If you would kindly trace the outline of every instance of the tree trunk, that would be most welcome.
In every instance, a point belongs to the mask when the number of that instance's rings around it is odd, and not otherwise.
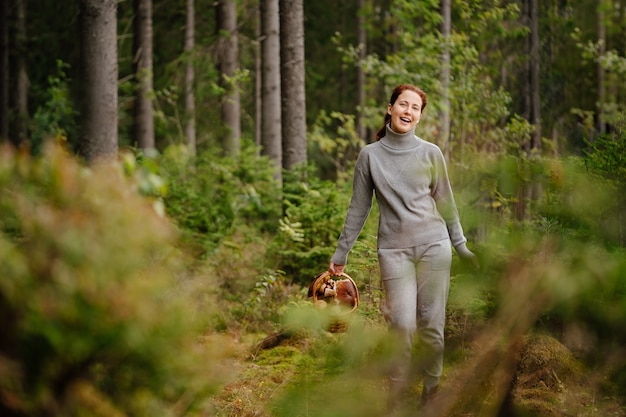
[[[527,58],[522,73],[524,82],[522,87],[523,95],[523,107],[522,116],[530,123],[532,123],[531,116],[532,118],[532,101],[531,96],[532,92],[531,59],[531,35],[525,37],[526,54]],[[530,28],[531,24],[530,19],[530,4],[531,0],[523,0],[523,10],[522,15],[523,25]],[[525,141],[522,145],[522,150],[527,153],[530,151],[532,140]]]
[[[220,53],[220,63],[221,83],[226,92],[222,103],[221,110],[222,120],[226,129],[223,142],[223,147],[225,155],[236,156],[240,153],[241,121],[240,96],[238,84],[236,80],[236,76],[239,65],[238,35],[236,0],[222,0],[217,3],[218,8],[217,19],[220,32],[223,36]]]
[[[118,94],[117,84],[118,80],[117,33],[117,0],[81,0],[80,8],[81,40],[82,106],[80,152],[87,162],[92,163],[104,159],[114,158],[117,154],[118,148],[118,114],[117,110]]]
[[[155,143],[153,100],[153,67],[152,0],[134,0],[135,19],[134,24],[134,55],[133,62],[136,86],[134,108],[134,130],[135,138],[138,148],[145,150],[155,149]]]
[[[262,90],[261,141],[261,154],[267,156],[274,162],[276,169],[275,179],[282,181],[282,175],[281,171],[282,163],[281,116],[280,53],[279,26],[279,0],[261,0],[261,15],[262,35],[261,39],[262,53]]]
[[[606,53],[606,26],[604,9],[605,11],[605,2],[600,1],[597,7],[598,40],[599,48],[598,52],[599,54],[597,68],[597,87],[598,91],[597,120],[597,129],[599,134],[603,136],[606,132],[606,129],[604,117],[604,107],[606,99],[605,72],[603,67],[601,61]]]
[[[450,81],[450,44],[451,22],[451,0],[442,0],[441,4],[442,22],[441,28],[443,47],[441,65],[441,107],[440,128],[441,130],[439,144],[446,158],[449,159],[450,155],[450,99],[449,95]]]
[[[367,49],[367,34],[365,24],[365,18],[364,14],[365,10],[365,0],[358,0],[358,6],[357,29],[359,61],[357,68],[357,105],[356,126],[356,130],[359,137],[367,142],[370,142],[366,138],[366,128],[363,121],[364,117],[362,112],[365,105],[365,73],[363,67],[363,63],[366,57]]]
[[[307,162],[307,137],[306,114],[304,34],[303,0],[280,0],[280,35],[282,116],[282,168],[289,170]]]
[[[255,9],[255,33],[257,41],[255,47],[255,89],[254,94],[255,96],[254,100],[255,104],[255,126],[254,137],[257,150],[261,148],[262,126],[262,107],[263,109],[262,100],[262,50],[261,46],[262,42],[262,30],[260,6]]]
[[[531,148],[541,151],[541,140],[542,136],[541,121],[541,111],[540,88],[539,78],[540,76],[540,51],[538,5],[538,0],[530,0],[531,45],[531,62],[532,116],[531,122],[535,127]]]
[[[193,64],[192,53],[195,47],[195,11],[194,0],[187,0],[186,9],[186,16],[185,37],[184,48],[186,59],[186,65],[184,89],[185,105],[184,131],[186,142],[192,155],[196,155],[196,138],[195,115],[195,106],[194,83],[195,74]]]
[[[9,87],[9,55],[8,32],[8,0],[0,1],[0,143],[4,142],[8,142],[9,136],[8,118],[9,100],[8,85]]]
[[[14,144],[18,145],[28,140],[28,120],[29,122],[28,100],[29,82],[26,61],[27,36],[26,31],[26,9],[25,0],[16,0],[16,54],[13,55],[16,57],[16,79],[15,102],[16,124]]]

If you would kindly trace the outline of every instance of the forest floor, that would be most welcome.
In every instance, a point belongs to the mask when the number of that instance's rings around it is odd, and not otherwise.
[[[387,416],[386,407],[387,391],[381,359],[385,349],[373,341],[382,333],[380,324],[365,320],[344,332],[293,333],[285,332],[269,334],[222,334],[208,337],[226,339],[233,349],[229,362],[232,378],[224,384],[212,401],[216,417],[344,416],[374,417]],[[486,352],[475,342],[451,340],[439,394],[427,415],[453,417],[528,416],[540,417],[573,416],[626,416],[626,408],[605,384],[610,369],[591,370],[584,367],[573,352],[558,340],[548,335],[536,334],[522,338],[511,355],[502,352]],[[395,416],[425,415],[426,410],[420,411],[419,398],[420,388],[417,384],[407,395],[406,409]]]

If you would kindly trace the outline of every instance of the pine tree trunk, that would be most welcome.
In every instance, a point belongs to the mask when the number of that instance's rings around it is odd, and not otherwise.
[[[195,74],[194,70],[193,61],[191,57],[195,46],[195,9],[194,0],[187,0],[186,9],[186,16],[185,37],[184,48],[186,59],[186,66],[184,87],[185,107],[184,132],[186,142],[192,155],[196,155],[196,138],[195,115],[195,106],[194,83]]]
[[[152,0],[134,0],[135,19],[134,24],[134,53],[133,62],[136,86],[134,108],[134,130],[136,145],[143,150],[155,149],[154,118],[153,103],[152,99],[153,93],[153,56],[152,21]]]
[[[225,155],[236,156],[240,151],[241,123],[240,96],[238,84],[234,81],[239,65],[238,35],[236,0],[222,0],[217,3],[218,9],[217,18],[220,31],[224,37],[221,43],[220,64],[220,69],[222,85],[226,90],[221,109],[222,120],[226,129],[223,142],[223,147]]]
[[[442,21],[441,30],[443,43],[443,47],[441,65],[441,114],[440,127],[441,131],[439,144],[446,158],[449,159],[450,155],[450,99],[449,95],[450,81],[450,44],[451,22],[451,0],[442,0],[441,5]]]
[[[261,0],[261,16],[262,34],[261,39],[262,61],[262,91],[261,136],[262,154],[267,156],[274,162],[276,169],[275,179],[282,181],[282,175],[281,171],[282,163],[281,117],[280,52],[279,29],[279,0]]]
[[[262,112],[262,49],[261,45],[262,41],[262,30],[260,5],[255,8],[255,36],[257,41],[255,47],[255,87],[254,92],[255,114],[254,139],[257,150],[261,148]]]
[[[525,62],[523,72],[523,109],[522,116],[530,123],[532,123],[532,99],[531,97],[532,93],[531,56],[532,52],[531,39],[530,35],[526,37],[525,42],[526,54],[528,58]],[[530,2],[533,0],[523,0],[523,14],[522,12],[523,25],[529,27],[531,26],[530,17],[531,16],[530,9]],[[530,151],[532,139],[528,141],[524,141],[522,145],[522,150],[527,153]]]
[[[367,48],[367,34],[365,24],[364,10],[365,8],[365,0],[359,0],[358,6],[357,30],[359,54],[359,62],[357,68],[357,104],[356,131],[360,138],[365,140],[367,134],[365,125],[363,121],[363,117],[362,110],[365,105],[365,73],[362,64],[366,58]]]
[[[16,47],[17,53],[13,55],[16,57],[16,74],[15,107],[16,123],[14,144],[18,145],[28,140],[28,120],[29,122],[28,99],[29,84],[26,61],[27,38],[26,27],[26,9],[25,0],[16,0]]]
[[[303,0],[280,0],[280,38],[281,70],[282,120],[282,168],[289,170],[307,162],[307,136],[306,113],[305,73]]]
[[[117,0],[81,0],[80,9],[81,37],[82,104],[80,150],[81,155],[90,163],[103,159],[113,158],[117,155],[118,145],[118,115],[117,111],[118,93],[117,87],[118,75],[117,40]]]
[[[606,99],[605,72],[603,67],[600,61],[606,53],[606,26],[604,10],[605,2],[600,1],[598,5],[597,16],[598,32],[599,58],[597,66],[597,81],[598,97],[597,120],[597,128],[600,135],[606,134],[606,128],[604,118],[604,106]]]
[[[531,43],[531,67],[532,109],[532,123],[535,127],[531,148],[541,151],[541,140],[542,136],[541,121],[541,113],[540,84],[539,80],[540,74],[540,52],[539,29],[538,4],[538,0],[530,0]]]
[[[0,1],[0,143],[4,142],[8,142],[9,138],[8,114],[9,104],[9,94],[8,90],[9,82],[9,55],[8,32],[8,0]]]

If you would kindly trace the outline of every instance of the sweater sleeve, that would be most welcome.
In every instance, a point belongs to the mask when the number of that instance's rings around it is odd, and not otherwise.
[[[467,241],[463,231],[448,174],[445,159],[440,149],[437,147],[434,156],[434,170],[432,178],[432,195],[436,202],[438,210],[446,223],[452,246],[458,251],[464,248]]]
[[[360,233],[363,228],[371,210],[372,206],[374,186],[370,173],[368,159],[366,152],[362,151],[357,159],[354,172],[352,195],[349,207],[346,216],[343,229],[338,240],[336,251],[331,258],[332,262],[338,265],[345,265],[347,262],[348,254],[353,247]]]

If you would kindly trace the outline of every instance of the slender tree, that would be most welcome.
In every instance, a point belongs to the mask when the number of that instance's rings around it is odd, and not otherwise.
[[[255,7],[255,35],[256,43],[254,60],[255,64],[255,87],[254,91],[255,115],[254,134],[255,144],[257,149],[261,149],[262,127],[262,84],[262,71],[263,65],[261,44],[262,42],[262,29],[260,7]]]
[[[281,88],[280,71],[279,0],[261,0],[261,40],[262,66],[261,77],[262,81],[261,144],[261,153],[267,156],[276,164],[276,178],[282,182],[282,175],[281,171],[282,163],[281,114]]]
[[[184,90],[185,106],[184,132],[186,143],[193,156],[196,152],[196,136],[195,113],[195,104],[194,83],[195,73],[193,64],[193,60],[191,56],[195,47],[195,9],[194,0],[187,0],[186,5],[186,15],[185,34],[184,49],[186,58]]]
[[[241,111],[239,87],[236,78],[239,67],[239,55],[236,0],[222,0],[217,2],[217,22],[222,38],[220,44],[220,62],[221,84],[226,91],[221,108],[222,120],[226,129],[223,142],[223,148],[226,155],[234,156],[239,154],[241,146],[240,142],[241,132]]]
[[[451,0],[441,0],[441,6],[442,20],[441,29],[443,48],[441,62],[441,89],[440,134],[439,143],[447,159],[449,159],[450,153],[450,92],[450,44],[451,22]]]
[[[540,76],[540,51],[539,28],[538,0],[530,0],[530,34],[531,38],[530,53],[530,59],[531,65],[530,69],[531,85],[531,107],[532,111],[531,122],[535,127],[531,148],[541,150],[541,144],[542,133],[541,124],[541,107],[540,84],[539,80]]]
[[[27,68],[26,52],[27,48],[26,11],[26,7],[25,0],[16,0],[15,6],[16,10],[16,37],[15,41],[17,53],[13,55],[16,61],[16,83],[14,96],[15,98],[15,109],[16,131],[14,141],[15,145],[25,142],[28,138],[29,102],[29,82]]]
[[[80,7],[81,39],[81,88],[82,104],[80,148],[80,154],[90,163],[101,160],[115,157],[118,150],[118,115],[117,111],[118,91],[117,22],[117,0],[81,0]]]
[[[364,121],[363,110],[362,110],[366,103],[365,98],[365,85],[366,81],[365,72],[363,66],[367,53],[367,34],[365,16],[365,0],[358,0],[357,34],[358,44],[359,62],[357,66],[357,105],[356,126],[356,130],[359,137],[365,140],[366,138],[366,127]]]
[[[8,141],[9,135],[8,115],[9,103],[9,94],[8,90],[9,82],[9,63],[8,22],[8,0],[0,1],[0,143],[3,142]]]
[[[136,85],[134,107],[134,133],[137,146],[143,150],[155,149],[153,97],[153,60],[152,17],[152,0],[134,0],[134,52],[133,63]]]
[[[307,141],[305,84],[304,29],[303,0],[280,0],[280,43],[281,65],[282,127],[282,168],[289,170],[307,161]]]
[[[597,8],[598,45],[598,51],[599,57],[597,65],[597,88],[598,92],[597,119],[597,129],[599,134],[602,135],[606,132],[604,113],[604,107],[606,99],[605,71],[602,64],[602,60],[606,53],[606,44],[607,40],[606,31],[606,21],[605,14],[606,2],[599,0]]]

